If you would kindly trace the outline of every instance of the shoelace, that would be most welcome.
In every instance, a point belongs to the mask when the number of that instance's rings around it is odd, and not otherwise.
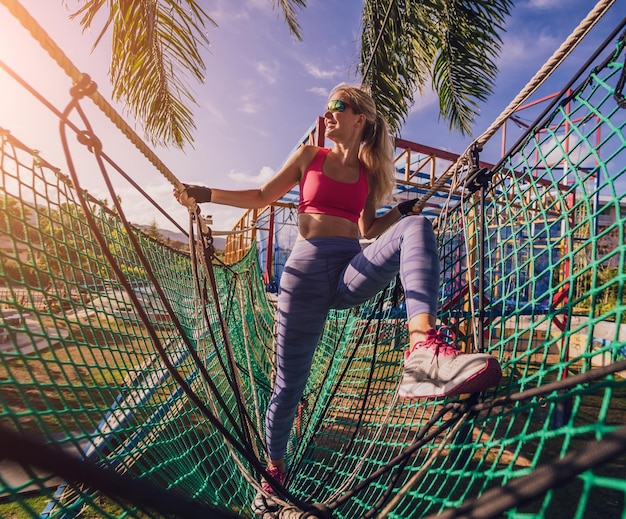
[[[434,350],[433,360],[438,357],[441,352],[445,356],[455,355],[462,353],[448,341],[455,335],[449,327],[445,326],[437,330],[430,328],[426,333],[426,339],[415,344],[412,351],[418,347],[426,347]]]

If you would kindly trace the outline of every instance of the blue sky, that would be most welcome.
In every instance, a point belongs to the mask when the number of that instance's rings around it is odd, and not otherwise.
[[[361,2],[354,0],[309,0],[307,8],[299,12],[303,41],[296,41],[270,0],[204,0],[203,5],[219,27],[206,27],[211,48],[205,53],[206,83],[191,85],[198,104],[194,111],[196,118],[195,146],[182,150],[158,148],[154,150],[179,180],[222,188],[241,189],[258,186],[273,174],[322,111],[329,90],[340,81],[359,82],[355,75],[359,54]],[[507,23],[493,96],[483,105],[475,126],[474,138],[486,129],[596,4],[588,0],[527,0],[517,2]],[[23,0],[21,2],[78,68],[96,80],[100,93],[109,99],[111,89],[107,78],[109,51],[105,41],[94,53],[91,48],[97,31],[82,33],[78,22],[67,19],[77,0]],[[4,6],[0,4],[0,58],[61,109],[67,103],[70,80],[9,13]],[[59,145],[58,122],[30,96],[24,94],[6,74],[0,70],[0,125],[66,172],[66,165]],[[186,211],[173,200],[171,184],[154,169],[95,108],[88,110],[106,152],[184,227],[188,224]],[[436,96],[427,89],[416,101],[400,135],[405,139],[460,154],[473,139],[453,132],[439,120]],[[533,99],[558,91],[623,16],[618,0],[585,41]],[[113,179],[128,218],[135,223],[148,224],[155,220],[161,227],[173,227],[122,180]],[[77,149],[82,185],[97,197],[109,197],[90,157]],[[229,230],[243,210],[212,205],[203,209],[203,213],[213,215],[215,230]],[[485,149],[484,160],[498,160],[502,142],[498,136]],[[115,105],[124,115],[124,106]]]

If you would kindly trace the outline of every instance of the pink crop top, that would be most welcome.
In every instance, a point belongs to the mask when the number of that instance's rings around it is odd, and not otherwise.
[[[322,147],[317,153],[305,171],[300,183],[300,195],[298,213],[311,213],[324,214],[341,217],[357,223],[361,212],[364,207],[368,192],[368,181],[365,167],[361,164],[359,180],[354,183],[346,183],[329,178],[323,173],[322,168],[325,158],[330,150]]]

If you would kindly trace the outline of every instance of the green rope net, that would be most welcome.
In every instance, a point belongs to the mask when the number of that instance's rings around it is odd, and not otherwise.
[[[392,517],[626,517],[626,398],[625,261],[626,159],[623,40],[618,38],[615,50],[574,88],[562,94],[492,171],[469,167],[442,190],[436,224],[443,266],[440,319],[468,350],[485,350],[500,359],[505,376],[497,389],[453,399],[400,400],[396,393],[407,338],[402,290],[397,281],[363,307],[330,313],[287,450],[290,467],[281,517],[315,516],[343,518]],[[237,264],[225,266],[212,257],[212,241],[196,214],[190,218],[191,252],[177,251],[127,223],[120,205],[110,208],[83,191],[70,159],[68,177],[8,132],[1,129],[0,366],[0,514],[4,517],[246,517],[264,471],[263,419],[273,376],[274,307],[266,292],[256,248]],[[91,141],[103,173],[115,164]]]

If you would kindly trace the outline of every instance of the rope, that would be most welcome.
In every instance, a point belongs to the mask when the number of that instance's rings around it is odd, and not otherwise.
[[[249,449],[249,439],[243,443],[226,429],[216,416],[215,417],[178,371],[172,364],[146,313],[129,283],[125,274],[108,248],[105,240],[94,221],[84,198],[80,197],[80,201],[89,225],[100,244],[102,250],[113,270],[124,287],[146,327],[154,345],[171,375],[194,403],[220,432],[226,440],[232,444],[261,475],[266,473],[259,461]],[[238,425],[222,398],[206,369],[186,337],[179,322],[161,289],[160,285],[150,270],[145,257],[142,253],[134,235],[130,230],[128,221],[123,217],[123,211],[113,189],[97,149],[94,149],[94,153],[119,215],[128,232],[129,238],[145,266],[148,275],[170,315],[174,316],[174,321],[190,352],[206,381],[211,385],[215,398],[219,400],[222,408],[227,414],[240,439],[244,436],[242,431],[238,429]],[[69,170],[75,186],[80,190],[80,185],[67,143],[65,132],[61,130],[61,138]],[[83,112],[79,109],[78,100],[74,96],[63,115],[62,130],[64,130],[64,123],[70,110],[75,108],[87,125]],[[76,89],[75,94],[79,94],[81,89]]]
[[[219,519],[235,519],[241,517],[235,513],[193,500],[176,492],[150,482],[144,479],[136,478],[109,468],[99,466],[87,460],[77,458],[52,445],[42,445],[28,437],[10,430],[0,424],[0,454],[3,459],[11,459],[25,466],[37,467],[74,483],[97,489],[110,497],[119,498],[138,504],[146,509],[157,510],[162,514],[191,519],[204,519],[208,517]]]
[[[462,413],[466,412],[467,406],[465,403],[453,402],[443,405],[416,433],[415,440],[398,455],[390,459],[388,463],[372,473],[332,503],[326,503],[330,509],[335,509],[352,499],[360,492],[367,489],[372,482],[393,469],[397,469],[397,474],[400,475],[404,467],[410,458],[424,445],[435,438],[441,433],[457,422]],[[453,413],[456,415],[445,420],[441,424],[435,428],[432,427],[449,412]]]
[[[418,471],[412,476],[408,480],[396,494],[387,504],[384,508],[382,508],[376,516],[377,519],[385,519],[395,508],[406,495],[411,488],[426,475],[428,469],[441,454],[452,438],[465,423],[470,414],[465,412],[454,426],[447,431],[440,444],[422,465]]]
[[[456,508],[436,515],[430,515],[425,519],[489,519],[499,517],[506,511],[525,504],[542,495],[550,489],[556,488],[570,481],[583,472],[614,460],[626,451],[626,425],[576,451],[571,452],[561,459],[536,469],[530,474],[513,480],[503,487],[492,489],[486,492],[479,498]]]
[[[560,46],[543,66],[533,77],[504,110],[501,114],[481,136],[473,142],[474,145],[480,148],[488,141],[516,109],[531,95],[538,89],[541,85],[571,53],[579,43],[599,21],[607,11],[615,2],[615,0],[600,0],[565,41]]]
[[[71,61],[62,50],[47,33],[17,0],[0,0],[11,13],[61,68],[76,84],[80,83],[84,75]],[[116,111],[97,90],[88,96],[94,103],[166,179],[172,183],[175,188],[182,190],[183,185],[122,117]]]
[[[474,405],[472,409],[477,412],[484,410],[517,402],[528,400],[535,397],[547,395],[551,393],[573,388],[576,386],[601,379],[609,375],[613,375],[622,371],[626,370],[626,360],[621,360],[606,366],[595,368],[583,373],[576,375],[571,375],[563,379],[517,393],[506,396],[499,397],[489,402],[485,402]]]

